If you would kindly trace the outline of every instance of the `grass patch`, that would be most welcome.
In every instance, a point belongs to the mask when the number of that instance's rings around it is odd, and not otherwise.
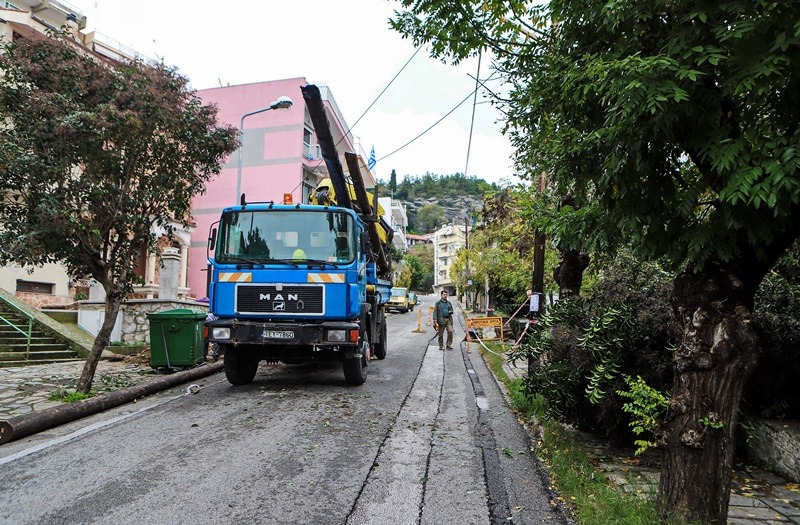
[[[548,468],[562,500],[574,513],[581,525],[652,525],[660,522],[654,501],[617,491],[602,472],[597,471],[589,455],[573,437],[570,433],[554,421],[546,421],[543,425],[544,439],[538,451],[539,457]]]
[[[80,401],[102,394],[134,386],[136,383],[132,377],[126,373],[120,373],[118,374],[104,374],[95,379],[93,383],[96,388],[92,388],[89,394],[81,393],[69,388],[60,387],[51,392],[47,399],[54,401],[69,403]],[[73,380],[72,385],[77,384]]]
[[[48,399],[52,401],[56,401],[70,403],[84,400],[94,396],[97,393],[93,391],[87,394],[62,388],[58,388],[51,393]]]
[[[535,452],[540,460],[547,468],[559,499],[569,510],[581,525],[652,525],[661,523],[653,497],[641,497],[618,490],[602,472],[598,471],[590,455],[568,430],[555,421],[541,418],[545,401],[541,396],[531,399],[525,395],[521,379],[510,379],[503,369],[504,357],[479,348],[488,367],[505,386],[508,392],[510,405],[523,421],[531,421],[540,426],[543,440],[533,439],[538,444]],[[502,354],[502,346],[498,343],[486,343],[493,352]],[[666,525],[685,525],[683,521],[669,520]]]
[[[488,352],[478,343],[478,347],[488,367],[499,380],[508,388],[510,380],[503,367],[506,358],[502,355],[503,349],[500,343],[490,341],[484,343],[492,352]]]

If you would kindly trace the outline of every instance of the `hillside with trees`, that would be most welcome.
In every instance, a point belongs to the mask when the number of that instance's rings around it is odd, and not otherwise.
[[[422,234],[433,232],[443,224],[454,221],[463,221],[465,217],[474,217],[482,209],[484,192],[498,189],[497,185],[472,176],[468,176],[458,173],[450,175],[439,175],[428,173],[421,176],[406,176],[398,183],[396,173],[393,169],[389,181],[378,180],[378,188],[379,196],[389,196],[405,203],[409,221],[407,233]]]

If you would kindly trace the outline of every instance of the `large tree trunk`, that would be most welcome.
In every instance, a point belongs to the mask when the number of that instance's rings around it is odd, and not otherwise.
[[[555,281],[559,287],[559,298],[576,297],[580,295],[583,273],[588,266],[590,259],[588,255],[577,250],[571,250],[559,249],[561,255],[561,259],[559,263],[553,271]]]
[[[709,263],[701,273],[683,273],[676,278],[672,300],[673,310],[682,327],[682,336],[674,356],[674,384],[664,434],[661,438],[664,450],[658,499],[661,515],[670,514],[711,525],[726,525],[735,445],[734,434],[743,388],[757,361],[757,338],[750,321],[754,292],[764,273],[731,272],[731,266]]]
[[[88,394],[91,389],[96,369],[103,351],[108,345],[113,328],[121,305],[122,299],[121,295],[117,293],[113,293],[106,296],[105,311],[105,318],[89,354],[86,359],[83,369],[75,391]]]

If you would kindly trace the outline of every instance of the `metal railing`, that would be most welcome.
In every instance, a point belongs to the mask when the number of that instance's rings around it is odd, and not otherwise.
[[[30,349],[34,317],[22,310],[2,296],[0,296],[0,300],[10,307],[16,312],[22,315],[28,319],[27,333],[15,324],[1,315],[0,316],[0,323],[6,324],[19,333],[26,337],[26,360],[30,359]]]

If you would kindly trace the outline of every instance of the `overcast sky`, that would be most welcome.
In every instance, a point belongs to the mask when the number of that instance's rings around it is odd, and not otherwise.
[[[367,155],[373,146],[379,161],[375,169],[378,177],[387,181],[393,168],[401,181],[405,175],[464,173],[492,182],[516,181],[511,161],[511,145],[500,132],[499,112],[479,94],[471,146],[468,151],[477,58],[452,67],[429,58],[424,47],[360,121],[356,122],[416,51],[411,42],[388,28],[388,20],[397,4],[389,0],[298,0],[291,2],[244,0],[179,2],[159,0],[67,0],[87,16],[87,30],[95,30],[150,57],[161,58],[189,78],[196,89],[305,76],[312,83],[328,85],[345,118]],[[469,100],[422,137],[396,153],[390,154],[429,128],[468,96]],[[484,79],[492,73],[485,59],[479,75]],[[490,82],[494,89],[500,89],[496,82]]]

